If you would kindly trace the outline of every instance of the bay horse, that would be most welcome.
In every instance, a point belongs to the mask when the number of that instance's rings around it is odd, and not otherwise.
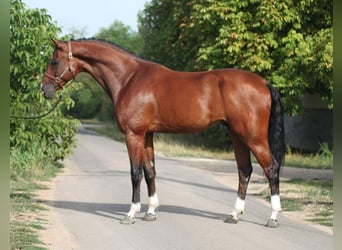
[[[143,175],[147,185],[149,200],[148,210],[142,220],[151,221],[157,220],[155,210],[159,205],[155,183],[156,176],[153,137],[154,132],[173,133],[189,133],[201,131],[218,122],[224,122],[227,126],[232,143],[238,168],[239,181],[236,200],[232,211],[224,222],[237,224],[240,214],[244,213],[246,193],[252,170],[250,155],[251,151],[260,164],[269,183],[271,195],[271,215],[265,226],[275,227],[279,225],[277,215],[281,208],[279,192],[279,172],[285,153],[283,114],[279,95],[275,88],[259,75],[247,71],[236,69],[221,69],[199,72],[177,72],[155,63],[141,59],[114,45],[107,42],[94,39],[83,39],[68,41],[60,41],[52,39],[55,49],[46,72],[43,77],[41,89],[46,99],[53,99],[56,91],[63,88],[66,83],[71,80],[80,72],[87,72],[98,82],[111,99],[115,108],[115,117],[121,132],[125,134],[127,148],[129,157],[132,188],[132,201],[130,209],[120,223],[127,224],[134,224],[136,212],[140,212],[140,186]]]

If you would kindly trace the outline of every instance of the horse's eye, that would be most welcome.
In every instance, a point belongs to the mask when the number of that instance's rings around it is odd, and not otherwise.
[[[60,62],[57,60],[52,60],[51,64],[54,66],[55,66]]]

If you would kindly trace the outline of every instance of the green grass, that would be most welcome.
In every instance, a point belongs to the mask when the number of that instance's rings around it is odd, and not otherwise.
[[[304,211],[308,214],[305,219],[312,222],[326,226],[333,227],[333,180],[311,180],[294,179],[287,181],[283,181],[280,186],[281,188],[280,197],[281,195],[281,202],[283,211]],[[269,192],[265,191],[261,194],[265,199],[269,200]]]
[[[34,159],[34,155],[28,163],[25,153],[20,155],[18,152],[11,152],[11,168],[10,191],[10,245],[11,249],[44,249],[44,243],[39,240],[38,235],[38,230],[43,230],[46,222],[39,217],[39,213],[45,210],[35,199],[35,192],[40,189],[46,189],[47,187],[38,183],[41,181],[45,181],[56,175],[57,172],[61,169],[62,165],[54,163],[46,159]]]
[[[288,166],[297,166],[305,168],[329,169],[333,169],[333,154],[331,150],[329,148],[327,143],[322,143],[321,145],[320,143],[320,148],[317,153],[308,153],[292,152],[290,148],[288,146],[287,149],[285,164]]]
[[[35,226],[27,222],[22,222],[16,221],[11,223],[11,233],[10,235],[11,249],[42,249],[47,250],[47,248],[41,247],[43,243],[39,240],[37,235]]]
[[[39,211],[44,209],[36,203],[32,198],[33,194],[28,191],[20,191],[18,194],[16,190],[12,190],[10,195],[11,209],[10,232],[10,243],[11,249],[47,249],[40,247],[44,244],[38,238],[38,230],[44,229],[44,224],[45,222],[37,217]]]
[[[334,216],[333,215],[332,213],[331,216],[318,217],[313,219],[309,219],[309,221],[314,222],[314,223],[330,227],[333,227],[333,220],[330,218]],[[318,215],[320,214],[316,215],[316,216],[320,216]]]
[[[234,160],[234,155],[232,151],[220,150],[216,148],[212,148],[210,149],[206,146],[201,143],[194,142],[196,139],[196,135],[178,135],[160,134],[156,134],[154,141],[156,151],[161,153],[166,156],[175,157],[195,157],[213,159],[229,160]]]

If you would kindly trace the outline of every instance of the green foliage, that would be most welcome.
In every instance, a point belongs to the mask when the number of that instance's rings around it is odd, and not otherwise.
[[[10,157],[11,165],[11,179],[15,179],[18,177],[23,178],[27,180],[36,179],[40,179],[40,177],[51,177],[52,175],[51,169],[57,168],[58,163],[54,162],[51,158],[46,155],[47,147],[46,143],[44,141],[41,143],[34,141],[31,146],[29,151],[25,151],[20,148],[15,148],[15,147],[11,149]]]
[[[84,73],[80,73],[77,77],[77,82],[78,80],[80,86],[78,90],[71,93],[70,95],[76,104],[68,110],[65,108],[64,113],[80,119],[85,119],[94,118],[98,113],[101,108],[102,102],[102,95],[104,95],[103,91],[99,87],[93,78],[89,75]]]
[[[320,143],[319,155],[323,158],[330,158],[332,162],[333,160],[333,153],[329,148],[328,142],[327,144],[326,142],[321,144]]]
[[[99,109],[101,104],[101,100],[97,99],[89,88],[85,88],[84,84],[82,84],[83,86],[84,87],[77,91],[79,92],[75,92],[71,94],[72,99],[75,101],[75,106],[74,106],[68,111],[65,112],[70,115],[71,115],[80,119],[82,119],[93,118],[97,113]]]
[[[68,110],[64,106],[63,112],[74,117],[81,119],[89,119],[96,118],[100,120],[110,121],[114,121],[114,111],[113,104],[111,100],[92,76],[86,73],[79,73],[76,77],[77,81],[80,85],[79,89],[71,93],[70,95],[75,102],[74,106]]]
[[[179,70],[192,70],[195,62],[195,56],[197,52],[197,42],[199,38],[196,36],[185,36],[182,31],[183,27],[183,23],[187,21],[189,17],[191,8],[190,7],[187,0],[153,0],[149,3],[146,3],[144,11],[139,14],[139,32],[140,32],[144,42],[143,55],[150,60],[157,62],[174,69]],[[199,32],[198,36],[202,36]]]
[[[116,122],[114,114],[114,106],[112,100],[105,94],[103,92],[101,96],[99,95],[101,99],[101,106],[99,111],[96,116],[97,119],[101,121],[109,121]]]
[[[107,28],[103,28],[94,36],[99,39],[103,39],[113,43],[137,55],[141,55],[142,51],[142,45],[143,41],[142,38],[139,33],[134,31],[128,26],[117,20],[116,20]]]
[[[332,52],[332,1],[324,0],[313,1],[309,0],[292,1],[236,0],[224,0],[220,1],[210,0],[179,0],[152,0],[140,15],[140,28],[144,41],[144,52],[147,58],[166,65],[174,69],[191,71],[196,70],[210,70],[216,68],[241,68],[260,74],[270,81],[280,92],[284,98],[284,102],[287,113],[294,114],[302,109],[301,99],[304,93],[319,93],[323,99],[329,100],[330,108],[334,105],[332,94],[333,88],[332,71],[333,67]]]
[[[40,89],[41,80],[53,51],[53,47],[51,44],[50,37],[56,37],[60,30],[55,24],[51,22],[51,18],[45,9],[27,9],[25,5],[19,0],[11,0],[10,5],[10,115],[32,116],[44,113],[51,109],[53,104],[43,98]],[[72,98],[64,97],[62,101],[57,107],[49,116],[42,119],[27,120],[10,118],[10,136],[11,158],[15,157],[19,159],[16,155],[21,153],[26,155],[26,159],[22,161],[23,166],[30,163],[44,159],[48,159],[52,161],[56,161],[64,158],[66,154],[70,153],[74,142],[75,133],[80,122],[63,116],[60,108],[62,104],[70,108],[73,104]],[[35,161],[28,159],[31,157],[35,158]]]

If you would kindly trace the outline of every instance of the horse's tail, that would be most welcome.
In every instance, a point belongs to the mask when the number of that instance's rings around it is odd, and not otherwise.
[[[277,90],[271,85],[267,84],[268,88],[269,88],[272,101],[271,108],[268,133],[268,140],[271,152],[274,158],[278,162],[279,169],[283,162],[285,157],[285,134],[284,129],[283,112],[280,100],[280,96]]]

